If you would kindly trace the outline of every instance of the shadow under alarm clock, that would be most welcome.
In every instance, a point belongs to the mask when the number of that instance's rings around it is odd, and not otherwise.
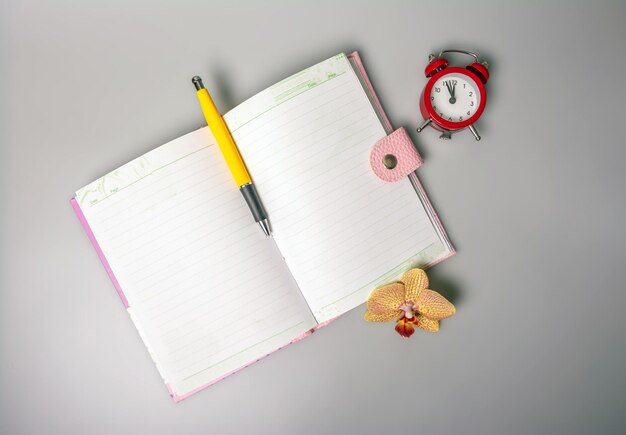
[[[464,129],[468,128],[477,140],[481,139],[474,124],[479,119],[483,112],[486,104],[486,97],[485,85],[489,78],[487,62],[481,62],[476,54],[465,50],[445,50],[440,52],[438,56],[429,55],[429,63],[425,70],[425,75],[429,79],[420,98],[420,110],[424,120],[423,124],[417,129],[418,134],[429,125],[441,133],[440,139],[451,139],[452,134]],[[446,58],[442,57],[444,53],[462,53],[473,57],[475,61],[465,67],[448,66],[449,62]]]

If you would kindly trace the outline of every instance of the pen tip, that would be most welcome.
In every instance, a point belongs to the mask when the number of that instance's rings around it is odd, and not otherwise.
[[[269,237],[271,234],[271,229],[269,223],[270,222],[266,219],[262,219],[264,220],[259,221],[259,224],[262,229],[264,234]]]
[[[192,78],[192,82],[197,90],[204,89],[204,84],[203,86],[202,80],[199,76],[195,76]]]

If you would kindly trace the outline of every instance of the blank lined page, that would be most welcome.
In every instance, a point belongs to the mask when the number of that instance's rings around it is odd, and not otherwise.
[[[385,131],[346,56],[341,54],[284,80],[240,105],[224,116],[242,153],[268,212],[278,246],[318,322],[323,322],[361,304],[375,287],[398,278],[402,271],[410,267],[428,264],[448,253],[410,182],[386,183],[375,177],[369,165],[369,153],[376,141],[385,136]]]
[[[313,327],[316,323],[272,239],[264,236],[252,217],[232,178],[208,128],[203,128],[160,147],[94,182],[77,192],[77,200],[129,302],[129,311],[163,377],[176,394],[181,396],[282,346]]]

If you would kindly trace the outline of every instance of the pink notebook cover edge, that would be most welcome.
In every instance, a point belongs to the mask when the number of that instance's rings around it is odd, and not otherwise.
[[[114,286],[125,308],[129,307],[128,301],[116,277],[111,268],[109,263],[104,254],[89,224],[86,219],[82,210],[75,197],[70,200],[70,203],[74,211],[85,231],[95,250]]]
[[[171,398],[177,403],[211,386],[270,355],[287,346],[297,342],[309,336],[319,329],[327,325],[337,318],[333,318],[322,323],[300,335],[284,345],[225,374],[184,394],[180,395],[174,392],[170,384],[165,381],[165,386]],[[129,307],[128,302],[121,288],[85,217],[75,197],[70,202],[88,237],[95,249],[125,307]],[[354,51],[346,57],[354,59],[362,75],[375,102],[384,118],[385,123],[389,130],[393,129],[391,124],[378,98],[368,77],[358,52]],[[419,181],[418,179],[419,188],[423,191],[429,206],[442,229],[444,236],[449,243],[447,234]],[[455,254],[456,250],[453,248],[449,254],[425,266],[427,268],[431,267],[448,258]]]

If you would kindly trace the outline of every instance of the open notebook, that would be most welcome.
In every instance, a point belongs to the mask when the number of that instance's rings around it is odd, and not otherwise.
[[[336,56],[290,77],[252,97],[224,116],[256,185],[272,223],[273,238],[266,238],[252,219],[209,129],[205,127],[158,147],[77,191],[72,203],[152,357],[173,398],[178,401],[313,331],[320,325],[363,303],[373,288],[397,279],[408,267],[432,265],[455,252],[417,180],[384,183],[371,172],[368,155],[374,143],[385,136],[391,128],[371,88],[357,54]]]

